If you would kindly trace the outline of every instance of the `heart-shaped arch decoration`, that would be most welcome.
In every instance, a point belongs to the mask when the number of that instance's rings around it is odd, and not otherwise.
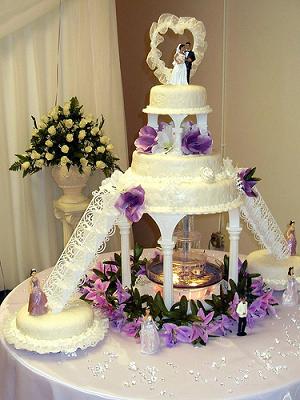
[[[193,76],[202,60],[207,47],[207,42],[205,41],[206,31],[203,23],[197,20],[193,17],[180,17],[170,14],[163,14],[159,17],[158,22],[154,22],[151,26],[150,31],[150,45],[151,49],[146,59],[147,63],[151,70],[154,70],[154,74],[162,84],[168,84],[169,82],[172,70],[171,68],[166,67],[165,62],[161,59],[162,53],[157,47],[165,40],[163,36],[170,28],[174,33],[182,35],[185,30],[189,30],[193,36],[193,49],[196,58],[192,65],[191,76]]]

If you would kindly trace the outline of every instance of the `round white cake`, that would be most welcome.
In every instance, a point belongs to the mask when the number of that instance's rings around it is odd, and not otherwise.
[[[299,282],[300,272],[300,256],[290,256],[289,258],[281,260],[277,260],[268,250],[264,249],[255,251],[249,254],[247,258],[248,266],[248,271],[252,273],[260,273],[264,279],[267,285],[276,290],[282,290],[286,288],[287,280],[287,275],[289,267],[294,267],[294,272],[297,279]]]
[[[146,113],[164,115],[181,114],[194,115],[203,113],[207,114],[212,110],[206,103],[206,90],[204,87],[196,85],[158,85],[151,88],[150,95],[150,104],[142,111]]]
[[[56,314],[49,311],[48,313],[38,316],[33,316],[28,313],[28,306],[27,304],[22,307],[17,314],[16,319],[16,326],[23,334],[31,336],[33,338],[51,340],[67,338],[74,336],[80,335],[90,327],[92,326],[94,319],[94,314],[91,306],[80,300],[68,307],[61,312]]]
[[[125,173],[121,180],[122,187],[132,187],[141,185],[145,191],[145,204],[147,212],[161,212],[197,214],[206,214],[226,211],[238,207],[241,203],[241,198],[234,179],[224,168],[220,154],[202,155],[178,155],[174,153],[164,154],[146,154],[134,152],[133,156],[132,165]]]

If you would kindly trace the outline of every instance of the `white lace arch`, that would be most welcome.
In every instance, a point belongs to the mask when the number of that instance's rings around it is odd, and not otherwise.
[[[172,69],[165,66],[165,62],[161,59],[162,53],[157,47],[165,40],[163,36],[170,28],[174,33],[182,35],[185,30],[189,30],[193,36],[193,49],[196,58],[192,65],[191,76],[193,76],[202,60],[207,47],[207,42],[205,41],[206,31],[203,23],[192,17],[180,17],[170,14],[163,14],[159,17],[158,22],[154,22],[151,26],[150,31],[150,45],[151,49],[146,60],[151,70],[154,70],[154,74],[162,84],[167,84],[170,79]]]

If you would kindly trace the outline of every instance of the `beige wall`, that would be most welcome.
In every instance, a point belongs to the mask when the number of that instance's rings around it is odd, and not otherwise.
[[[226,69],[225,128],[227,146],[226,153],[240,166],[257,166],[257,173],[262,179],[258,186],[265,200],[283,231],[289,219],[296,219],[300,233],[299,181],[300,175],[300,120],[299,116],[300,94],[300,0],[228,0],[227,7]],[[257,245],[252,236],[245,228],[243,233],[241,250],[246,253]]]
[[[148,103],[149,89],[158,83],[146,64],[145,59],[149,49],[148,33],[152,22],[157,20],[160,14],[167,12],[180,16],[193,16],[203,21],[207,31],[208,50],[192,83],[205,85],[208,95],[208,103],[213,107],[213,113],[209,117],[209,126],[214,138],[215,149],[220,150],[221,134],[223,123],[226,143],[225,152],[238,166],[257,166],[257,174],[263,179],[258,187],[283,231],[290,217],[300,222],[298,199],[300,132],[298,110],[300,103],[300,81],[299,77],[300,65],[300,0],[294,0],[142,0],[116,0],[120,51],[129,151],[130,155],[134,148],[133,143],[140,127],[146,123],[146,118],[140,110]],[[145,245],[153,245],[158,235],[157,229],[143,221],[135,227],[135,239]],[[200,217],[200,229],[203,233],[203,247],[207,243],[210,232],[218,229],[218,216]],[[252,236],[245,228],[242,234],[241,251],[246,253],[257,246]],[[171,51],[180,39],[171,34],[168,35],[162,48],[165,52],[165,59],[170,61]],[[224,112],[222,112],[222,95],[224,95]],[[226,58],[223,66],[223,53]]]

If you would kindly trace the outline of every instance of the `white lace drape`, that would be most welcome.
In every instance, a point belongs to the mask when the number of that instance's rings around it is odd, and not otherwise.
[[[55,263],[62,248],[61,224],[54,219],[52,201],[59,195],[48,170],[23,179],[20,174],[7,171],[14,158],[14,154],[22,152],[27,148],[31,134],[32,123],[30,115],[38,116],[48,111],[54,103],[56,90],[56,72],[57,40],[59,16],[59,0],[25,0],[13,2],[6,0],[1,4],[0,21],[7,21],[6,29],[0,29],[0,173],[1,202],[0,213],[0,258],[4,272],[6,287],[12,287],[25,278],[32,267],[45,268]],[[122,91],[118,47],[115,5],[114,0],[63,0],[62,5],[62,24],[61,39],[59,104],[75,94],[88,111],[96,115],[104,114],[105,119],[105,132],[111,137],[124,169],[127,165],[127,152]],[[92,178],[93,187],[99,186],[102,176],[98,175]],[[0,276],[0,291],[4,284]],[[119,244],[115,242],[112,247],[118,248]]]

